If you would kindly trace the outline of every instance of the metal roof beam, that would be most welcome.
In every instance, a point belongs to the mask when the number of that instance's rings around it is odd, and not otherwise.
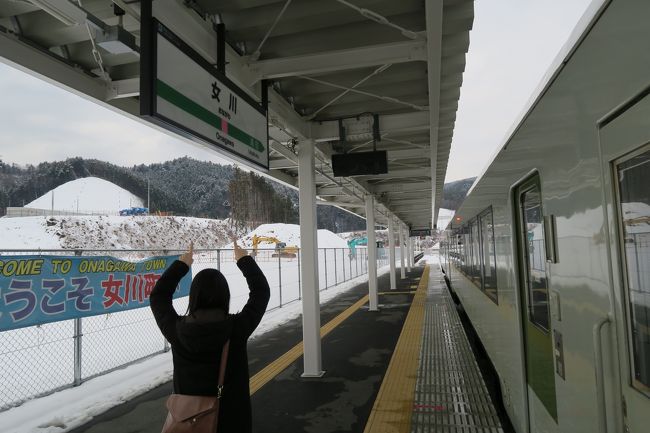
[[[365,208],[365,204],[359,203],[355,203],[347,202],[339,200],[335,201],[319,200],[317,200],[316,204],[321,205],[328,205],[335,206],[340,207],[338,206],[357,208]]]
[[[106,107],[111,107],[114,111],[125,112],[139,120],[139,105],[137,101],[132,99],[122,99],[113,101],[109,104],[104,102],[108,89],[107,83],[91,76],[48,51],[36,48],[34,44],[22,42],[19,36],[0,31],[0,61],[6,61],[19,66],[21,70],[52,83],[86,99],[90,99]]]
[[[402,133],[421,132],[429,129],[429,113],[426,111],[418,112],[384,115],[379,117],[381,133],[391,133],[392,136]],[[339,140],[339,130],[338,121],[324,121],[326,122],[314,123],[311,130],[313,139],[317,141],[335,141]],[[358,136],[349,135],[345,138],[349,141],[359,141],[372,139],[371,134],[362,134]]]
[[[404,150],[388,150],[387,155],[388,160],[398,160],[405,159],[422,158],[423,153],[423,149],[406,149]]]
[[[252,79],[249,83],[251,85],[262,79],[274,79],[293,76],[315,74],[320,73],[362,68],[416,61],[427,61],[427,45],[425,40],[410,41],[391,43],[329,52],[250,62],[246,68]]]
[[[393,184],[389,184],[377,185],[373,187],[373,191],[378,194],[385,193],[397,193],[415,191],[431,191],[431,181],[422,181],[420,182],[405,183]]]
[[[298,155],[291,151],[291,150],[280,143],[274,140],[269,140],[269,144],[272,150],[280,154],[287,160],[291,161],[297,168],[298,160]]]
[[[319,196],[346,196],[345,188],[337,186],[335,187],[323,187],[317,188],[316,194]]]
[[[425,12],[427,40],[428,44],[427,50],[428,58],[427,62],[429,109],[430,139],[430,174],[432,186],[431,199],[431,210],[432,220],[435,220],[436,210],[437,180],[438,142],[439,113],[441,72],[443,14],[443,0],[425,0]]]
[[[386,173],[377,175],[361,176],[354,176],[366,180],[390,179],[393,178],[403,178],[424,177],[428,177],[430,174],[430,170],[427,166],[427,168],[421,168],[415,169],[411,168],[407,169],[393,170]]]

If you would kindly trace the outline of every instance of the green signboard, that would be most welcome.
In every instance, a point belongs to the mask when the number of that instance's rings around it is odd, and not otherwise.
[[[156,19],[150,18],[150,26],[143,26],[143,32],[150,33],[143,37],[141,79],[141,115],[146,116],[153,122],[193,140],[209,144],[239,160],[268,170],[268,126],[266,109],[221,73],[176,35]]]

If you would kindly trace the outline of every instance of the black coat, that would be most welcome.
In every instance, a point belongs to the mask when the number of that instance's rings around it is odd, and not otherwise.
[[[179,316],[175,311],[172,304],[172,296],[179,282],[189,269],[185,263],[177,260],[165,271],[150,294],[150,304],[157,323],[160,329],[172,348],[174,372],[174,392],[180,394],[217,396],[218,374],[223,344],[230,338],[230,345],[225,377],[223,394],[220,405],[218,433],[248,433],[252,431],[252,424],[247,353],[247,340],[260,322],[269,301],[270,291],[266,278],[252,257],[246,255],[236,263],[247,280],[250,292],[248,301],[240,313],[228,314],[220,310],[198,310],[194,316]]]

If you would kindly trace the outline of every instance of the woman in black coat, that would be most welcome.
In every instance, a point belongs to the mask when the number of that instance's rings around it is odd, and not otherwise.
[[[252,431],[252,424],[247,353],[247,340],[260,322],[268,304],[270,293],[268,282],[253,258],[235,244],[235,256],[237,264],[247,281],[250,292],[248,301],[240,313],[229,314],[230,291],[225,277],[217,269],[204,269],[195,276],[191,284],[187,316],[179,316],[175,311],[172,304],[173,293],[181,279],[189,270],[192,263],[192,247],[166,270],[156,284],[150,296],[150,304],[158,326],[172,348],[174,372],[173,379],[174,393],[188,395],[217,396],[218,375],[223,345],[230,340],[223,392],[220,402],[218,433],[248,433]]]

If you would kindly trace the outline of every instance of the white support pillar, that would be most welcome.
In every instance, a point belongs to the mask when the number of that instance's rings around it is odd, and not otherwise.
[[[317,229],[315,167],[314,157],[315,142],[311,140],[300,141],[298,151],[299,173],[299,212],[301,243],[300,247],[303,321],[304,369],[302,377],[321,377],[324,373],[322,366],[320,330],[320,316]]]
[[[409,249],[409,258],[410,268],[413,268],[415,264],[414,261],[414,257],[415,253],[414,250],[414,242],[412,237],[409,237],[409,243],[408,241]]]
[[[389,238],[389,253],[390,275],[390,290],[396,290],[396,277],[395,244],[394,219],[392,216],[389,216],[388,232]]]
[[[365,198],[367,232],[368,262],[369,299],[369,311],[378,311],[378,295],[377,266],[377,249],[375,231],[374,202],[374,197],[368,193]]]
[[[404,236],[404,226],[400,221],[399,226],[399,236],[400,252],[401,270],[400,268],[401,275],[401,279],[405,279],[406,278],[405,269],[405,259]]]

